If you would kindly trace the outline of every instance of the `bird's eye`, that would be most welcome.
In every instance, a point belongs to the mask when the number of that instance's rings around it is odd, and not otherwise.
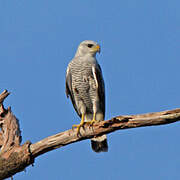
[[[87,45],[90,49],[93,45],[94,44],[87,44]]]

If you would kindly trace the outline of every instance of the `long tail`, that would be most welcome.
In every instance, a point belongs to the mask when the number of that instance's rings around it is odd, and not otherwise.
[[[101,135],[103,136],[99,136],[91,139],[91,146],[93,150],[94,151],[98,153],[101,152],[107,152],[108,150],[107,136],[105,135]]]

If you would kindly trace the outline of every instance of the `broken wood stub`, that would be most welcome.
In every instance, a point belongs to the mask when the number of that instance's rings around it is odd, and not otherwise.
[[[4,152],[6,152],[13,147],[19,147],[21,142],[21,133],[19,125],[19,122],[17,118],[12,113],[10,108],[7,109],[9,110],[5,110],[6,112],[4,113],[3,111],[0,115],[1,125],[1,142],[2,140],[1,149],[1,155]],[[3,117],[2,115],[3,113]]]
[[[31,143],[27,141],[24,145],[20,146],[21,140],[22,139],[21,134],[19,123],[19,121],[13,114],[11,110],[11,108],[5,109],[3,105],[3,101],[9,94],[10,93],[6,90],[0,94],[0,180],[3,179],[10,177],[16,173],[21,171],[25,169],[25,167],[26,167],[34,162],[34,158],[32,158],[29,149]]]

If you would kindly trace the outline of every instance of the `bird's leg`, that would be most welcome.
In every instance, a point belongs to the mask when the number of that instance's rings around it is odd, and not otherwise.
[[[93,119],[89,122],[90,124],[91,127],[95,122],[99,122],[96,120],[96,113],[93,113]]]
[[[77,129],[77,135],[78,135],[80,131],[80,127],[83,127],[84,123],[84,112],[81,117],[81,121],[80,124],[76,125],[73,125],[72,128],[76,127]]]

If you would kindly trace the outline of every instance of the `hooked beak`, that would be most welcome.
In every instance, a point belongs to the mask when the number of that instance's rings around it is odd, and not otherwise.
[[[100,45],[98,44],[92,48],[92,50],[95,54],[96,52],[100,53]]]
[[[96,47],[96,51],[99,53],[100,53],[100,49],[101,51],[100,46],[101,45],[97,45]]]

